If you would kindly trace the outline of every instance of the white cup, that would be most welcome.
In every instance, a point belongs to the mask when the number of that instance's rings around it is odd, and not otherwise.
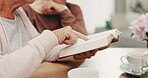
[[[141,64],[142,56],[142,52],[134,52],[130,53],[126,56],[122,56],[120,59],[122,63],[130,67],[132,71],[132,72],[139,73],[140,72]],[[126,63],[124,59],[128,60],[127,61]]]
[[[97,70],[88,68],[77,68],[70,70],[68,73],[68,78],[99,78],[99,74]]]

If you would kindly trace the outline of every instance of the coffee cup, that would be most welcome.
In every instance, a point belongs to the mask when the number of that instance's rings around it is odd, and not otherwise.
[[[70,70],[68,73],[68,78],[99,78],[99,75],[97,70],[89,68],[77,68]]]
[[[120,59],[122,63],[130,67],[132,71],[132,72],[139,73],[140,72],[141,64],[142,56],[142,52],[132,52],[128,54],[126,55],[128,56],[122,56]],[[126,59],[126,60],[125,61],[125,59]]]

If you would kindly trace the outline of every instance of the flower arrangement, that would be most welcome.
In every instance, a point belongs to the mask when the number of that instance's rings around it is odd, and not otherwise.
[[[134,37],[141,41],[146,41],[147,43],[147,49],[148,47],[148,14],[144,14],[140,16],[135,20],[131,23],[131,25],[130,29],[132,29],[132,32],[131,37]]]
[[[129,28],[132,29],[132,33],[131,36],[134,37],[138,38],[138,40],[142,41],[146,41],[147,43],[147,49],[148,47],[148,14],[144,14],[140,16],[130,24],[133,25]],[[146,66],[142,66],[141,71],[141,77],[139,78],[148,78],[148,68],[147,70],[148,67],[146,62]],[[143,55],[142,58],[144,57]],[[147,55],[146,57],[148,57]]]

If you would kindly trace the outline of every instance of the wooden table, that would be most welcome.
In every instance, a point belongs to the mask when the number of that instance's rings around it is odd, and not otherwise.
[[[138,78],[140,77],[130,75],[125,73],[122,71],[121,71],[119,67],[122,63],[120,60],[121,55],[122,56],[126,56],[128,53],[133,52],[143,52],[147,50],[148,50],[148,49],[136,48],[110,48],[99,52],[93,57],[90,59],[85,61],[80,67],[85,67],[97,69],[99,73],[99,78]]]
[[[128,53],[133,52],[143,52],[147,50],[148,50],[148,49],[140,48],[108,48],[108,49],[101,51],[98,52],[95,56],[90,59],[85,60],[85,61],[81,66],[80,64],[79,68],[83,67],[90,68],[98,70],[99,74],[99,78],[138,78],[140,77],[130,75],[125,73],[122,71],[121,71],[119,67],[122,63],[120,60],[121,55],[122,56],[126,56]],[[41,74],[41,71],[40,70],[36,71],[39,73],[37,74],[34,75],[38,75],[38,76],[34,76],[34,77],[32,76],[31,78],[62,78],[67,78],[67,75],[68,69],[69,71],[72,67],[69,65],[64,64],[60,64],[56,63],[57,64],[49,63],[45,63],[43,66],[42,73],[44,74]],[[39,77],[39,75],[39,74],[44,76],[40,77],[42,76]],[[53,70],[55,71],[52,71]]]

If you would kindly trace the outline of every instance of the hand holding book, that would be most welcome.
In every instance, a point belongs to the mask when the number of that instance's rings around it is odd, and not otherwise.
[[[79,54],[77,54],[73,56],[74,58],[74,59],[78,60],[87,59],[85,58],[90,58],[96,54],[97,52],[98,51],[106,49],[110,47],[111,45],[110,44],[108,45],[107,46],[96,49],[84,52],[83,52]],[[119,35],[117,38],[113,38],[113,41],[112,39],[111,43],[117,42],[119,38]]]
[[[108,47],[111,43],[119,41],[118,40],[119,36],[121,32],[117,29],[112,29],[114,30],[111,30],[103,32],[90,35],[86,36],[91,40],[84,41],[86,40],[78,39],[78,40],[76,44],[68,46],[62,49],[61,49],[59,57],[61,58],[69,56],[74,56],[78,57],[78,55],[87,55],[84,53],[88,53],[88,55],[92,55],[89,53],[88,52],[92,50],[97,51],[97,49],[104,49]],[[95,52],[94,53],[95,55]]]
[[[74,55],[74,59],[78,60],[82,60],[88,58],[90,58],[95,55],[97,51],[103,50],[111,46],[109,45],[106,46],[101,48],[100,48],[88,51],[78,54]]]

